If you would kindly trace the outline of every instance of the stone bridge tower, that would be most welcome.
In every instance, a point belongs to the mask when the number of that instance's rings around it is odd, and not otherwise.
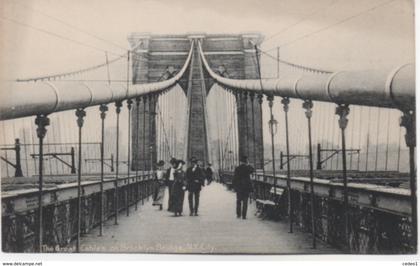
[[[152,82],[168,78],[181,69],[187,58],[191,45],[193,45],[191,62],[179,84],[186,94],[188,103],[187,136],[187,143],[184,143],[188,160],[193,156],[206,162],[209,157],[209,146],[207,130],[206,97],[213,84],[213,82],[206,71],[199,55],[198,41],[201,41],[203,50],[211,68],[215,71],[224,70],[222,74],[227,77],[237,79],[258,79],[258,72],[253,44],[261,42],[262,38],[260,34],[200,34],[166,35],[155,35],[139,33],[132,33],[128,39],[132,48],[135,52],[132,57],[133,83],[143,83]],[[239,134],[239,155],[248,155],[250,162],[257,161],[257,168],[261,168],[263,153],[262,118],[261,108],[256,99],[251,103],[250,97],[237,97],[238,128],[240,132],[244,132],[248,126],[248,134]],[[155,119],[156,111],[156,98],[146,97],[140,104],[140,129],[144,125],[146,129],[135,132],[137,118],[135,107],[133,111],[132,129],[133,157],[133,169],[149,170],[152,160],[156,161],[156,145],[155,141],[156,131]],[[140,143],[145,140],[147,149],[145,158],[143,158],[143,145],[135,146],[137,137]],[[252,115],[250,111],[246,112],[243,110],[252,110],[252,104],[254,112],[254,128],[252,128]],[[256,149],[255,154],[251,148],[255,144]]]

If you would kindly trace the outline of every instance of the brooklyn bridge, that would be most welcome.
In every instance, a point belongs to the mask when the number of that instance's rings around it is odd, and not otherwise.
[[[284,254],[312,253],[317,254],[411,254],[417,252],[417,210],[415,151],[415,67],[413,63],[395,65],[393,69],[327,70],[298,64],[281,59],[280,49],[267,51],[260,48],[265,37],[259,33],[220,34],[197,32],[182,34],[131,33],[128,37],[130,50],[102,64],[76,71],[8,81],[0,90],[0,116],[2,127],[1,161],[2,203],[2,248],[4,252],[129,252],[141,253]],[[166,211],[168,191],[163,200],[163,211],[152,204],[156,185],[157,162],[164,161],[167,170],[171,158],[183,159],[188,165],[192,157],[213,169],[214,181],[202,188],[199,217],[183,216],[176,218]],[[249,199],[248,220],[238,220],[235,216],[235,193],[232,182],[234,169],[244,155],[255,170],[251,177],[253,189]],[[263,57],[273,59],[276,74],[271,77],[262,77]]]

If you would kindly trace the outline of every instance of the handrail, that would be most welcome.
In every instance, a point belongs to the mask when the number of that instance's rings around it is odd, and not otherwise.
[[[255,93],[269,95],[319,101],[332,102],[339,104],[349,104],[393,108],[397,108],[403,110],[415,110],[415,66],[413,63],[401,65],[391,72],[378,70],[354,71],[343,71],[325,74],[321,74],[313,75],[309,74],[297,76],[282,77],[278,79],[247,79],[243,80],[226,78],[214,73],[204,55],[200,42],[199,48],[203,63],[208,73],[218,84],[233,90],[240,91],[246,91]]]
[[[3,191],[1,197],[2,201],[14,201],[13,211],[18,212],[23,212],[28,210],[37,208],[37,205],[31,204],[32,202],[27,198],[36,197],[39,192],[38,188],[32,188],[28,189],[15,190],[7,191]],[[66,200],[63,198],[52,197],[47,194],[52,193],[58,193],[67,190],[77,189],[77,181],[69,183],[58,184],[54,187],[48,187],[44,188],[43,201],[45,206]],[[129,185],[134,183],[133,181],[127,182],[128,179],[135,180],[137,179],[136,183],[139,183],[153,180],[153,176],[149,173],[142,173],[137,176],[123,177],[119,178],[118,181],[119,187]],[[99,187],[97,190],[93,189],[86,189],[89,188],[96,187],[101,184],[101,180],[82,180],[81,187],[84,192],[84,196],[99,192]],[[115,179],[105,179],[103,183],[105,190],[110,189],[114,189]],[[9,214],[10,209],[3,208],[2,212],[2,216]],[[66,194],[64,197],[70,199],[75,197],[70,194]],[[31,206],[27,206],[29,202]],[[21,201],[19,205],[19,201]]]
[[[187,58],[182,68],[175,76],[167,80],[142,84],[131,85],[129,91],[122,83],[109,85],[106,81],[102,82],[87,83],[76,81],[53,81],[29,82],[6,82],[2,84],[0,91],[0,121],[10,119],[43,114],[45,115],[56,112],[87,107],[92,106],[131,99],[153,93],[161,93],[173,87],[181,78],[189,65],[192,53],[193,45],[191,44],[190,50]]]
[[[377,209],[384,211],[391,212],[395,214],[406,216],[411,214],[410,199],[410,191],[406,189],[383,186],[374,184],[362,184],[354,182],[348,183],[349,189],[352,193],[352,200],[349,202],[354,205]],[[314,193],[318,196],[343,201],[343,186],[342,182],[334,182],[330,180],[318,178],[314,178]],[[255,173],[250,178],[255,182],[259,182],[264,183],[272,187],[283,188],[287,188],[287,175],[278,175]],[[291,189],[305,193],[310,193],[309,189],[310,177],[297,175],[290,178]],[[234,172],[224,172],[225,175],[232,175]]]

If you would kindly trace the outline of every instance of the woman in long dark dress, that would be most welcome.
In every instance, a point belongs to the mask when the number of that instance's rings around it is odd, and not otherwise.
[[[175,216],[182,216],[184,198],[185,190],[185,174],[183,170],[183,165],[186,163],[180,160],[181,161],[178,161],[178,166],[174,174],[174,182],[172,188],[172,204],[171,211],[173,211]]]

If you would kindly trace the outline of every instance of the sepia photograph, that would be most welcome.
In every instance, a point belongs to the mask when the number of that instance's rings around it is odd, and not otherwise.
[[[195,256],[199,259],[242,256],[282,259],[305,255],[318,260],[345,255],[361,259],[365,255],[386,255],[416,266],[418,252],[416,138],[415,0],[48,0],[0,0],[0,114],[1,248],[3,265],[21,265],[25,260],[39,266],[48,255],[71,259],[84,254],[145,255]],[[22,253],[38,256],[26,260]]]

